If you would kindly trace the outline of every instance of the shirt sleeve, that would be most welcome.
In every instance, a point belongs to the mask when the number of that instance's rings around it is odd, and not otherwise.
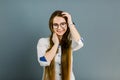
[[[45,55],[46,51],[48,48],[48,44],[49,44],[48,40],[45,39],[47,38],[43,38],[39,39],[37,46],[37,54],[38,62],[39,62],[41,66],[46,66],[50,65],[50,62],[47,61],[44,55]]]
[[[78,41],[72,40],[72,50],[75,51],[83,47],[84,43],[83,45],[83,38],[79,39]]]

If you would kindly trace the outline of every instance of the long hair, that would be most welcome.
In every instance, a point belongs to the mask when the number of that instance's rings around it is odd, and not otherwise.
[[[56,16],[61,17],[62,17],[64,18],[67,23],[67,27],[68,27],[66,32],[64,34],[61,41],[60,46],[61,44],[61,51],[62,49],[61,53],[62,51],[61,60],[61,71],[62,75],[61,73],[62,79],[63,80],[70,80],[70,74],[71,70],[70,72],[71,68],[71,41],[70,37],[71,39],[70,30],[68,26],[68,21],[67,17],[63,17],[63,16],[62,13],[63,11],[58,10],[54,12],[53,13],[50,18],[49,21],[49,26],[51,33],[49,41],[50,46],[47,50],[46,52],[50,50],[54,44],[52,40],[53,32],[53,20]],[[55,58],[53,58],[53,59],[50,64],[50,65],[45,67],[44,75],[43,80],[55,80]]]

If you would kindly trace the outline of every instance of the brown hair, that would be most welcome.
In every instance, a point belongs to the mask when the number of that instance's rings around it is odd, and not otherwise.
[[[67,17],[63,17],[62,12],[64,11],[56,10],[51,16],[49,20],[49,26],[51,33],[49,41],[50,42],[50,46],[46,52],[50,50],[54,44],[52,40],[53,30],[53,26],[52,28],[53,24],[53,19],[57,16],[62,17],[66,20],[67,24],[67,28],[68,27],[67,30],[63,36],[60,44],[61,46],[61,51],[62,49],[61,53],[62,51],[61,62],[61,72],[62,80],[70,80],[70,74],[71,70],[70,72],[71,68],[71,42],[70,37],[71,39],[70,30],[68,26],[68,25]],[[55,80],[55,59],[52,60],[50,65],[45,67],[45,70],[43,80]]]

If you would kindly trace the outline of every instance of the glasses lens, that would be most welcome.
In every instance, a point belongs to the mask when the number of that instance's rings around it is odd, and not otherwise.
[[[59,25],[56,23],[54,23],[53,26],[53,28],[58,28]]]
[[[63,28],[66,27],[66,22],[62,22],[61,24],[60,22],[60,25],[56,23],[53,24],[53,28],[56,28],[56,30],[59,26]]]
[[[62,27],[66,27],[66,22],[64,22],[59,25]]]

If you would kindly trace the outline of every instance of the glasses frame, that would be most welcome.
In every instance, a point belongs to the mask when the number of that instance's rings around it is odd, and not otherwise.
[[[61,28],[63,28],[67,27],[67,23],[65,22],[61,22],[60,24],[56,23],[53,23],[53,27],[54,29],[58,29],[60,25]]]

